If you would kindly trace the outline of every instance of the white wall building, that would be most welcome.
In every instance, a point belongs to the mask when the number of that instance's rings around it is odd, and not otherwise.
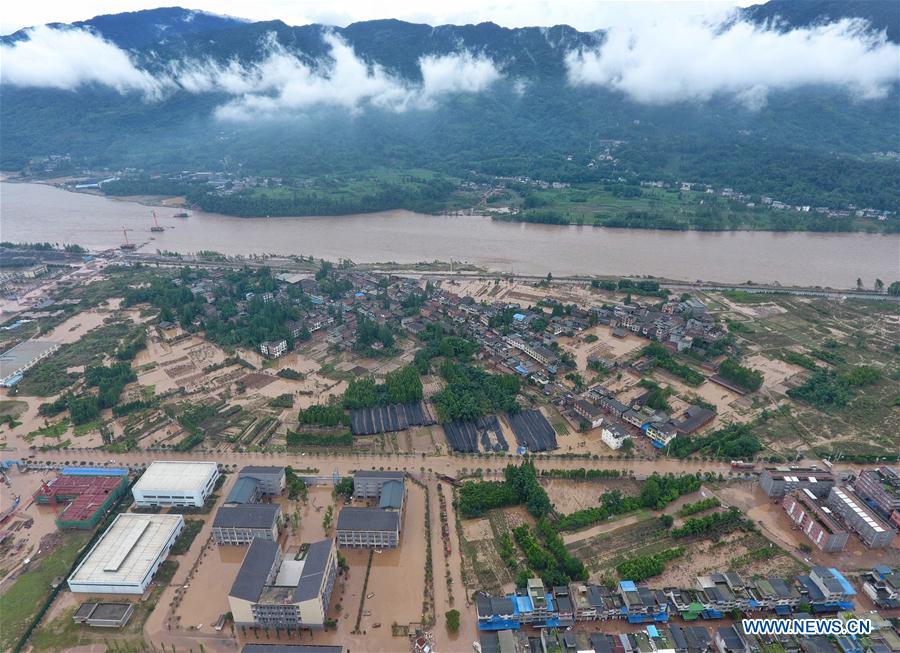
[[[617,424],[609,424],[603,428],[601,435],[602,441],[613,450],[616,450],[622,447],[625,441],[630,437],[627,431],[621,426]]]
[[[206,499],[212,492],[219,475],[217,462],[154,461],[148,468],[132,488],[135,503],[139,506],[185,506],[202,507]]]
[[[166,558],[172,545],[184,527],[183,517],[177,514],[157,515],[130,513],[121,513],[98,540],[68,579],[68,585],[71,592],[99,594],[143,594],[161,564]]]

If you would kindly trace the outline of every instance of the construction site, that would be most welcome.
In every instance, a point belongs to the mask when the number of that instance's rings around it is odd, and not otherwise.
[[[55,524],[61,529],[77,529],[88,530],[94,528],[110,508],[129,487],[128,471],[124,469],[113,469],[76,467],[62,469],[57,477],[48,482],[42,483],[40,490],[35,494],[35,500],[40,504],[62,507]]]

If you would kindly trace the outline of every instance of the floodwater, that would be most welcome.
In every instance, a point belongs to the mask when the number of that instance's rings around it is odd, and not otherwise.
[[[122,229],[127,226],[129,240],[139,245],[139,251],[153,253],[156,249],[190,253],[208,249],[228,254],[304,254],[331,259],[346,258],[358,263],[444,261],[452,260],[480,265],[496,271],[544,275],[604,274],[609,275],[649,275],[688,281],[700,279],[732,283],[753,282],[814,286],[851,287],[859,277],[870,285],[877,277],[888,283],[900,276],[900,236],[858,233],[690,232],[612,229],[499,222],[485,217],[430,216],[401,210],[362,215],[247,219],[195,212],[187,219],[173,218],[178,208],[156,207],[164,232],[151,234],[150,206],[63,190],[43,184],[0,183],[0,228],[3,240],[24,242],[43,241],[80,244],[92,249],[115,247],[123,241]]]

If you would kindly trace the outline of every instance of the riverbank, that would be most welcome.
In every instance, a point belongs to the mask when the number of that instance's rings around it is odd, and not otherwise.
[[[401,211],[354,215],[244,219],[196,211],[187,219],[173,217],[182,209],[164,206],[155,207],[163,232],[151,232],[152,220],[149,206],[92,194],[69,192],[43,184],[3,182],[0,188],[3,241],[76,243],[94,251],[119,247],[123,240],[123,227],[139,253],[172,252],[218,252],[225,255],[301,255],[332,260],[348,259],[358,264],[408,266],[422,262],[453,261],[455,266],[473,266],[493,273],[559,277],[592,276],[647,276],[696,282],[714,280],[721,283],[843,288],[853,288],[858,277],[869,289],[879,277],[887,285],[897,278],[900,236],[858,233],[821,234],[813,233],[658,231],[515,223],[474,216],[437,216]]]
[[[207,194],[198,202],[190,203],[185,195],[145,194],[122,195],[108,194],[98,189],[75,189],[65,185],[70,178],[37,179],[2,177],[9,183],[32,183],[48,185],[63,190],[155,207],[178,207],[244,219],[354,216],[406,211],[427,215],[450,217],[483,217],[502,222],[648,231],[679,231],[709,233],[750,232],[777,233],[853,233],[900,234],[900,221],[896,217],[885,219],[858,216],[848,211],[840,216],[800,207],[774,208],[764,205],[750,206],[731,200],[725,201],[700,191],[640,189],[636,197],[625,197],[597,188],[567,188],[544,191],[539,208],[529,208],[525,198],[513,193],[511,206],[486,206],[478,193],[444,204],[444,210],[431,210],[423,207],[435,203],[416,200],[406,208],[402,200],[386,205],[379,201],[376,208],[369,210],[365,202],[350,205],[352,210],[342,211],[325,202],[310,205],[320,210],[303,211],[304,205],[285,203],[285,195],[300,190],[291,188],[257,189],[225,196]]]

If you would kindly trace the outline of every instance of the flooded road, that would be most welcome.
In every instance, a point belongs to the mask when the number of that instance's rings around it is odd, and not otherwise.
[[[550,271],[557,276],[574,274],[649,275],[689,281],[700,279],[732,283],[754,282],[812,286],[852,287],[858,277],[870,286],[877,277],[888,283],[900,277],[900,236],[857,233],[689,232],[613,229],[500,222],[484,217],[432,216],[403,211],[344,216],[246,219],[196,212],[184,220],[173,216],[181,209],[156,207],[164,232],[151,234],[150,206],[66,191],[44,184],[0,183],[0,229],[3,241],[77,243],[92,249],[115,247],[123,241],[123,226],[142,252],[165,250],[190,253],[208,249],[228,254],[302,254],[331,259],[348,258],[357,263],[443,261],[451,260],[476,264],[496,271],[543,275]]]

